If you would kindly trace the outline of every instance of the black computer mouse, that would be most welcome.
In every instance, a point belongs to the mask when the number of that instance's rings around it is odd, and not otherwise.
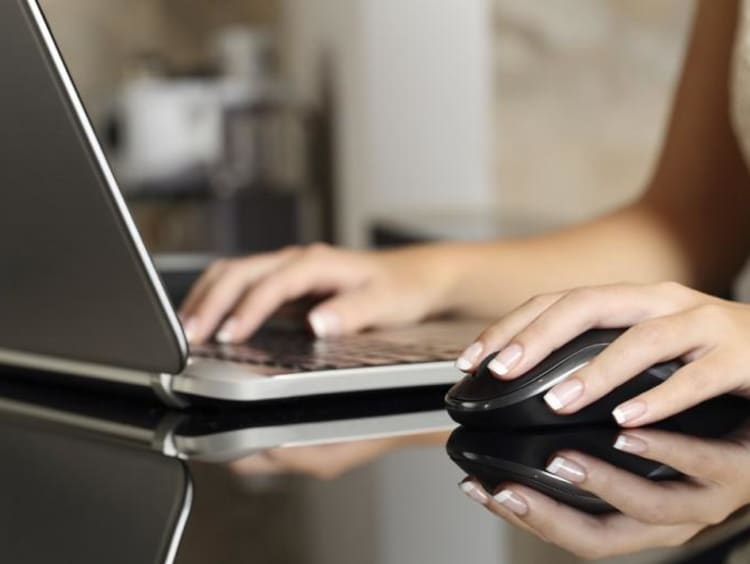
[[[480,428],[535,427],[613,422],[611,411],[622,403],[663,382],[684,364],[679,359],[658,364],[627,381],[602,398],[573,414],[563,415],[555,413],[543,400],[545,393],[591,360],[626,330],[623,329],[589,330],[556,350],[525,374],[511,380],[500,380],[489,371],[488,365],[497,353],[487,357],[473,375],[467,375],[450,389],[445,398],[445,405],[451,417],[463,425]]]
[[[615,449],[613,445],[621,430],[611,425],[595,425],[560,428],[487,430],[459,427],[451,434],[446,447],[448,455],[463,471],[477,479],[488,492],[494,493],[503,483],[512,482],[530,487],[566,504],[592,514],[610,513],[614,508],[593,494],[562,478],[546,471],[546,467],[560,450],[574,450],[599,459],[609,464],[643,478],[656,481],[683,479],[682,475],[670,466]],[[651,428],[704,439],[729,439],[733,433],[740,432],[748,426],[748,400],[733,396],[723,396],[698,405],[675,416],[655,424]]]

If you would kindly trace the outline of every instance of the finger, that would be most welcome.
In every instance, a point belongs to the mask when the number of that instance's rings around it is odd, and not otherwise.
[[[265,320],[284,303],[311,293],[336,293],[358,286],[362,281],[361,269],[353,268],[350,261],[341,261],[338,255],[312,253],[299,260],[288,262],[249,290],[239,302],[219,333],[221,342],[238,342],[247,338],[258,329]],[[319,336],[331,336],[339,333],[336,319],[325,319],[328,325],[315,328]]]
[[[627,516],[618,514],[598,517],[589,515],[554,500],[530,488],[513,484],[503,487],[486,506],[494,513],[504,517],[511,512],[538,536],[571,552],[589,559],[595,559],[633,552],[651,547],[681,544],[696,534],[703,526],[694,524],[672,526],[650,525]],[[518,514],[519,502],[525,505],[525,512]],[[514,504],[507,503],[515,497]]]
[[[505,348],[511,338],[524,328],[534,319],[558,300],[564,294],[556,293],[536,296],[530,299],[519,307],[504,316],[498,323],[494,324],[481,333],[479,337],[462,353],[456,363],[456,367],[465,372],[470,372],[475,370],[484,358],[500,349]],[[506,352],[506,356],[512,358],[516,353],[515,349]]]
[[[736,469],[744,466],[739,463],[735,464],[734,459],[746,453],[746,449],[733,442],[726,440],[710,440],[654,429],[636,429],[621,432],[615,443],[615,448],[648,459],[659,462],[695,479],[716,483],[726,483],[728,476],[736,475]]]
[[[596,495],[623,513],[641,522],[658,525],[675,525],[691,523],[711,524],[716,515],[707,508],[718,501],[712,497],[715,493],[713,489],[702,487],[690,482],[654,482],[613,466],[595,458],[576,452],[566,452],[558,453],[547,467],[547,471],[567,480]]]
[[[298,252],[291,248],[267,255],[236,260],[224,260],[216,263],[201,277],[192,290],[181,310],[181,315],[192,342],[201,342],[211,334],[220,320],[246,287],[292,258]]]
[[[226,270],[222,276],[215,281],[206,291],[202,299],[191,313],[190,321],[192,336],[195,342],[202,342],[213,334],[220,322],[235,305],[248,288],[249,282],[244,271],[241,267],[233,267]]]
[[[192,286],[187,296],[183,301],[180,308],[180,316],[186,320],[190,318],[191,313],[206,291],[225,270],[229,265],[230,261],[226,259],[222,259],[215,262],[206,269]]]
[[[691,363],[676,371],[668,380],[652,389],[618,406],[613,412],[614,419],[623,427],[633,427],[646,425],[663,419],[692,407],[706,400],[732,391],[738,387],[740,376],[735,371],[722,369],[721,360],[712,356]]]
[[[498,375],[507,378],[514,378],[526,372],[555,350],[591,327],[614,328],[630,326],[650,318],[669,314],[676,310],[674,298],[658,286],[634,285],[611,285],[592,288],[581,288],[568,292],[538,316],[513,338],[507,348],[500,352],[497,359],[501,364],[491,367]],[[506,351],[512,347],[518,352],[510,359],[506,359]]]
[[[525,530],[541,538],[546,541],[547,540],[525,523],[512,511],[503,506],[492,502],[492,497],[475,478],[469,477],[465,477],[459,484],[459,489],[469,498],[484,507],[497,516],[502,518],[507,521],[512,525]]]
[[[308,318],[313,329],[318,337],[351,334],[377,325],[381,326],[397,320],[390,317],[385,312],[387,308],[385,302],[389,299],[370,286],[356,288],[337,295],[321,303],[310,312]]]
[[[577,371],[575,375],[551,389],[545,397],[545,401],[556,411],[563,414],[573,413],[602,397],[620,385],[656,364],[682,357],[705,345],[704,330],[693,310],[686,312],[649,319],[630,328],[612,343],[587,365]]]

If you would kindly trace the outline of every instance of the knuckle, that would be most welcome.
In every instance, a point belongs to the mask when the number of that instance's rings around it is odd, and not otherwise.
[[[570,291],[563,299],[569,300],[574,303],[589,303],[596,302],[599,298],[601,294],[601,290],[593,287],[581,287]]]
[[[719,304],[715,303],[707,303],[696,307],[693,312],[700,318],[702,323],[707,323],[713,326],[725,326],[730,320],[730,318],[726,308]]]
[[[662,281],[655,284],[654,287],[657,291],[670,296],[677,295],[684,295],[689,290],[686,286],[674,281],[668,280],[666,281]]]
[[[666,322],[657,318],[640,323],[630,328],[627,332],[630,338],[637,342],[645,345],[662,343],[672,338],[670,325]]]
[[[553,302],[557,295],[551,294],[539,294],[530,298],[525,302],[524,306],[528,307],[532,309],[545,309],[549,304]]]
[[[653,499],[648,506],[642,510],[638,516],[639,520],[652,525],[668,525],[674,523],[669,509],[663,500]]]

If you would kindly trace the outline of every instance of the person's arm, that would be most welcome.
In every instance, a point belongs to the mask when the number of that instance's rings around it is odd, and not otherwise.
[[[710,292],[725,292],[748,255],[750,246],[750,179],[730,121],[730,71],[738,7],[736,0],[704,1],[698,7],[694,28],[660,161],[645,194],[634,204],[600,219],[552,234],[527,240],[491,243],[481,247],[457,250],[466,254],[459,262],[468,274],[457,279],[451,299],[457,308],[465,312],[501,314],[533,295],[578,286],[617,282],[651,282],[670,280]]]

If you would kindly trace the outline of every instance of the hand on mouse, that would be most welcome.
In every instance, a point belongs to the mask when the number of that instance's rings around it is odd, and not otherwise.
[[[621,426],[632,427],[652,423],[679,412],[712,397],[728,393],[736,393],[750,397],[750,305],[723,300],[674,283],[662,283],[651,285],[624,284],[582,288],[533,298],[490,327],[463,353],[456,366],[470,372],[490,353],[501,350],[489,368],[499,379],[513,379],[523,374],[557,348],[590,328],[631,327],[587,365],[550,390],[544,397],[550,408],[561,414],[574,413],[649,367],[664,361],[681,358],[687,363],[662,384],[618,406],[612,414]]]
[[[360,252],[333,248],[320,244],[307,247],[294,247],[267,254],[219,261],[210,267],[194,286],[179,312],[191,343],[202,343],[218,330],[217,339],[222,342],[239,342],[247,338],[280,306],[286,302],[310,294],[333,295],[310,312],[308,319],[317,337],[330,337],[353,332],[369,327],[395,325],[419,320],[439,311],[447,301],[445,296],[453,275],[440,258],[440,253],[427,246],[385,252]]]
[[[463,491],[494,514],[548,542],[588,559],[596,559],[634,552],[649,548],[680,545],[708,527],[723,521],[738,509],[750,503],[750,478],[745,470],[750,462],[750,427],[746,427],[731,440],[708,440],[652,429],[629,430],[622,433],[615,444],[618,448],[673,467],[688,477],[681,481],[653,482],[616,468],[595,458],[576,452],[562,452],[553,458],[548,469],[608,502],[620,512],[601,516],[592,516],[560,503],[530,488],[514,484],[503,484],[491,495],[475,480],[468,478],[459,485]]]

